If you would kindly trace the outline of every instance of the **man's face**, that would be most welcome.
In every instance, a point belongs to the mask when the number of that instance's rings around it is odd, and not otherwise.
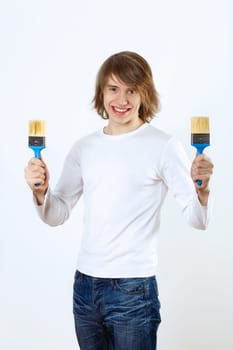
[[[110,76],[107,80],[103,93],[104,107],[109,117],[110,122],[121,124],[128,124],[135,121],[139,118],[138,114],[141,102],[141,99],[139,93],[135,91],[132,87],[127,86],[114,76]]]

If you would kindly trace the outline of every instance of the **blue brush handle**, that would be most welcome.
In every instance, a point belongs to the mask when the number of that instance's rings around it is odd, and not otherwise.
[[[29,146],[29,148],[31,148],[34,152],[35,158],[40,159],[40,156],[41,150],[45,148],[45,146]],[[35,187],[39,187],[40,185],[40,183],[37,183],[36,182]]]
[[[205,143],[201,144],[192,144],[192,146],[194,146],[197,150],[197,154],[200,155],[201,155],[206,147],[210,145],[208,144],[204,144]],[[196,180],[197,185],[200,186],[202,185],[202,180]]]

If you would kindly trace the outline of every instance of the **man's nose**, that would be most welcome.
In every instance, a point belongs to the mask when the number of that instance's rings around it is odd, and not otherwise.
[[[119,95],[119,97],[118,101],[119,105],[124,106],[128,104],[127,94],[125,92],[121,92]]]

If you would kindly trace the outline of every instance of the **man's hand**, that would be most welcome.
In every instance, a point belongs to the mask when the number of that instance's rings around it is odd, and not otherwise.
[[[49,179],[49,173],[46,165],[44,161],[36,158],[32,158],[28,163],[27,167],[26,167],[24,172],[26,181],[33,192],[36,198],[39,205],[43,204],[45,195],[47,191],[48,187]],[[40,184],[37,187],[36,184]]]
[[[206,154],[200,154],[202,155],[197,155],[193,161],[191,168],[191,175],[193,182],[194,180],[195,187],[197,191],[200,202],[203,205],[207,205],[208,201],[209,191],[209,183],[211,176],[213,172],[213,164],[210,159],[210,158],[205,155]],[[203,184],[199,185],[196,182],[197,180],[201,180]]]

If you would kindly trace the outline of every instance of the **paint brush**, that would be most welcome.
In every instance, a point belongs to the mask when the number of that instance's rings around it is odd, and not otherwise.
[[[191,120],[191,145],[195,147],[197,149],[197,153],[198,155],[202,154],[205,148],[210,145],[210,134],[209,117],[192,117]],[[200,186],[202,185],[202,181],[197,179],[196,183]]]
[[[29,123],[29,130],[28,145],[34,152],[35,157],[39,159],[40,159],[40,156],[41,150],[45,148],[45,121],[43,120],[30,120]],[[41,185],[39,184],[35,184],[36,187],[38,187]]]

